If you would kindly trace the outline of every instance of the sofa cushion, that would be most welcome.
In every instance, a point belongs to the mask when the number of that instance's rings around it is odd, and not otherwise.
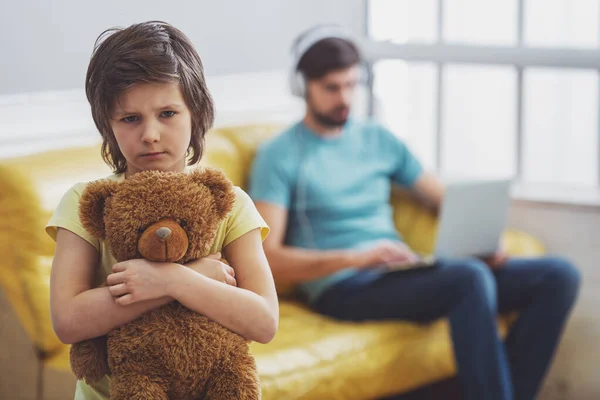
[[[455,373],[455,368],[447,321],[443,319],[424,325],[401,322],[373,322],[357,323],[337,321],[317,314],[298,303],[285,301],[280,303],[280,328],[274,340],[268,345],[253,343],[251,349],[257,363],[264,399],[369,399],[409,390],[431,382],[451,376]],[[500,334],[505,335],[507,326],[505,318],[500,318]]]
[[[246,172],[239,160],[239,153],[238,149],[233,142],[218,131],[209,131],[206,136],[205,151],[199,165],[210,166],[221,169],[232,182],[236,186],[243,186],[246,178]]]
[[[284,128],[279,125],[260,124],[258,125],[246,125],[233,127],[221,128],[217,130],[219,134],[229,139],[237,147],[237,163],[243,173],[243,180],[240,185],[243,189],[247,189],[247,179],[249,175],[253,158],[258,148],[261,143],[279,133]]]
[[[280,327],[274,340],[267,345],[252,342],[251,351],[255,358],[261,382],[263,400],[294,399],[368,399],[406,391],[455,374],[455,369],[447,321],[443,319],[427,324],[388,322],[376,322],[356,323],[338,321],[317,314],[299,303],[284,300],[280,305]],[[69,357],[68,346],[64,346],[47,361],[49,366],[65,370],[69,370]],[[499,318],[500,334],[505,336],[508,318]]]

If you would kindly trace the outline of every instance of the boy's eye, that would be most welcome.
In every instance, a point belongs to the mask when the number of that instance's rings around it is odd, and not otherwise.
[[[124,118],[123,117],[122,121],[128,123],[132,123],[138,121],[139,118],[136,116],[128,116]]]
[[[162,117],[166,117],[169,118],[175,115],[176,113],[173,111],[163,111],[161,114]]]

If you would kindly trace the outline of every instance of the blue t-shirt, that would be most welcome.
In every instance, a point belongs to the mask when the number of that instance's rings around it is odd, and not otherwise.
[[[393,222],[393,212],[389,201],[392,181],[410,188],[423,172],[422,166],[398,137],[377,123],[348,120],[340,134],[333,137],[322,137],[308,129],[301,121],[259,147],[255,157],[250,177],[249,193],[253,200],[277,204],[288,210],[288,222],[285,243],[291,246],[320,250],[365,248],[380,240],[401,240]],[[314,301],[329,286],[355,273],[355,269],[350,268],[301,285],[310,301]]]

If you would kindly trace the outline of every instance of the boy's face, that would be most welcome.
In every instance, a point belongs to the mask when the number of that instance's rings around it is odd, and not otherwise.
[[[111,121],[111,126],[119,147],[127,162],[126,176],[142,171],[149,170],[174,171],[180,172],[184,170],[186,165],[186,153],[190,143],[191,135],[191,114],[184,100],[178,83],[154,84],[139,83],[120,95],[117,100]]]

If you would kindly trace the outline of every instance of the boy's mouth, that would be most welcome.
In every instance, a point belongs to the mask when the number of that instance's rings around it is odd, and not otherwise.
[[[147,153],[142,155],[142,157],[147,158],[157,158],[165,154],[165,152],[154,152],[150,153]]]

